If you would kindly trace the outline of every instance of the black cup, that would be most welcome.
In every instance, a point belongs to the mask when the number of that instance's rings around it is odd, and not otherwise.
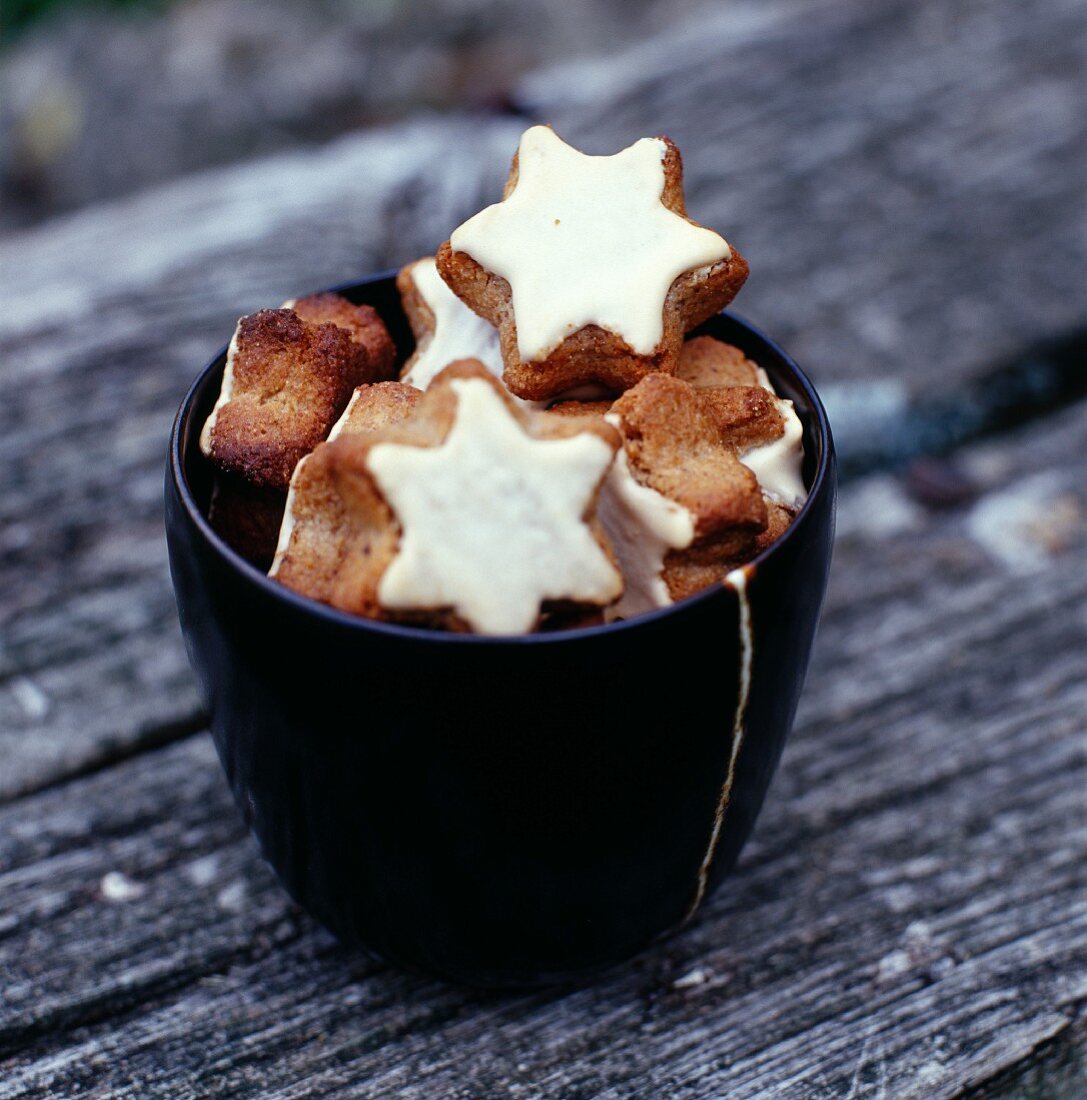
[[[723,313],[699,330],[737,345],[766,370],[779,393],[793,400],[804,427],[807,502],[785,535],[743,570],[742,583],[720,584],[664,610],[628,622],[528,636],[480,637],[378,623],[340,613],[269,580],[225,545],[206,522],[211,473],[198,447],[199,431],[218,393],[226,348],[201,373],[181,405],[172,433],[165,496],[169,555],[182,628],[208,710],[214,739],[238,806],[289,893],[339,937],[389,961],[478,986],[524,986],[566,980],[618,962],[689,917],[735,862],[752,827],[793,719],[824,593],[833,537],[836,462],[825,412],[809,381],[781,349],[743,320]],[[413,345],[391,275],[382,275],[337,290],[382,312],[403,354]]]

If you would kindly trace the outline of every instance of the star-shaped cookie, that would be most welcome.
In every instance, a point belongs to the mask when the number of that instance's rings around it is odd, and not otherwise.
[[[439,271],[456,293],[500,330],[506,385],[521,398],[546,399],[586,383],[599,383],[616,391],[627,389],[650,371],[674,372],[684,333],[728,304],[747,276],[747,263],[720,235],[689,220],[684,207],[680,153],[667,138],[646,138],[611,156],[587,156],[567,145],[547,126],[534,126],[523,134],[502,201],[478,213],[458,228],[436,254]]]
[[[765,371],[747,358],[740,349],[708,336],[700,336],[686,342],[683,347],[676,376],[710,395],[714,394],[729,407],[728,438],[737,448],[739,460],[756,474],[771,510],[771,527],[778,536],[807,496],[802,476],[803,448],[803,428],[791,401],[778,397]],[[740,387],[758,387],[772,396],[781,425],[761,415],[761,407],[765,402],[742,396]],[[742,401],[747,401],[748,417],[746,421],[741,406]],[[780,515],[783,508],[786,512],[785,520]]]
[[[669,603],[698,591],[756,552],[757,541],[767,525],[767,509],[755,477],[737,458],[738,443],[749,438],[763,438],[781,430],[772,397],[758,386],[703,392],[677,378],[658,374],[646,377],[614,403],[605,418],[620,430],[625,442],[601,495],[600,513],[623,569],[627,587],[621,600],[606,612],[607,617],[628,617]]]
[[[199,446],[220,473],[233,474],[255,486],[286,491],[296,463],[325,438],[359,384],[373,380],[376,369],[364,347],[356,343],[347,329],[331,323],[309,324],[289,309],[261,310],[240,320],[229,348],[219,399],[204,425]]]
[[[598,419],[558,417],[519,408],[482,364],[468,361],[453,364],[440,373],[407,419],[397,426],[361,435],[344,435],[318,448],[304,466],[306,484],[297,483],[295,511],[320,538],[312,538],[296,524],[291,541],[310,546],[308,560],[285,554],[276,578],[307,594],[361,614],[491,634],[519,633],[533,629],[545,607],[603,606],[618,598],[624,584],[595,514],[597,495],[620,442],[615,430]]]
[[[480,361],[498,378],[503,369],[498,333],[494,326],[467,307],[450,289],[439,274],[434,257],[425,257],[401,268],[396,280],[404,308],[416,340],[416,350],[405,364],[401,374],[401,382],[424,389],[442,369],[454,361],[471,358]]]

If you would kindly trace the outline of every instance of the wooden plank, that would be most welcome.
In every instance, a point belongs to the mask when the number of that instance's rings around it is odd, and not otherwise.
[[[596,1096],[951,1097],[968,1090],[1005,1090],[1055,1064],[1080,1089],[1087,1083],[1081,1054],[1087,989],[1086,687],[1087,599],[1087,406],[1006,440],[972,448],[961,457],[961,471],[981,495],[957,510],[929,512],[886,475],[860,482],[846,493],[832,594],[797,729],[742,867],[691,926],[631,963],[584,987],[522,996],[479,994],[391,971],[342,950],[289,905],[241,833],[207,741],[195,738],[0,809],[0,971],[6,978],[0,1009],[0,1096]]]
[[[1087,282],[1087,117],[1087,8],[1078,0],[883,0],[879,3],[770,1],[710,7],[633,48],[543,71],[525,80],[519,98],[526,108],[595,152],[609,152],[646,133],[668,132],[684,151],[691,214],[727,233],[752,261],[752,276],[736,304],[741,312],[776,335],[818,380],[897,379],[911,392],[945,388],[1045,336],[1084,324],[1082,288]]]
[[[450,224],[483,204],[499,183],[486,169],[506,156],[520,128],[508,122],[458,123],[417,123],[348,140],[323,151],[275,158],[259,165],[208,174],[102,209],[94,209],[4,242],[0,292],[9,306],[0,317],[0,467],[5,471],[0,530],[0,800],[190,727],[199,705],[180,640],[167,572],[161,522],[161,481],[169,424],[186,387],[209,356],[228,338],[237,314],[433,250]]]

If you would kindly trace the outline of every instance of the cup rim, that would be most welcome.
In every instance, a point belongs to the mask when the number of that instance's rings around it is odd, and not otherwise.
[[[643,628],[717,597],[729,585],[719,582],[672,604],[628,619],[600,624],[535,633],[492,635],[453,632],[370,619],[333,608],[273,580],[239,555],[216,533],[198,505],[186,478],[182,453],[182,434],[204,382],[228,352],[226,343],[210,359],[190,385],[175,416],[170,437],[168,468],[173,488],[190,521],[210,549],[244,584],[300,614],[313,616],[339,628],[419,642],[448,645],[486,646],[503,645],[551,645],[598,638]],[[791,356],[776,342],[742,316],[726,309],[716,315],[728,317],[765,345],[787,366],[808,401],[817,438],[822,444],[808,496],[784,534],[739,568],[748,578],[792,540],[825,490],[835,450],[827,413],[812,382]],[[396,277],[396,268],[330,287],[326,292],[341,293],[353,291],[370,284]]]

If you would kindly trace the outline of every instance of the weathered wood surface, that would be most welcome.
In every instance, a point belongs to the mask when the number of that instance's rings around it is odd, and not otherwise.
[[[1087,637],[1087,408],[1079,407],[1010,441],[973,448],[960,461],[981,496],[949,513],[923,510],[891,476],[860,481],[845,494],[838,567],[801,717],[756,834],[739,870],[691,927],[591,986],[528,996],[483,995],[404,975],[347,953],[289,904],[238,823],[205,734],[0,809],[0,971],[5,977],[0,1009],[0,1096],[547,1096],[942,1097],[1018,1083],[1029,1073],[1087,1088],[1087,1065],[1081,1059],[1087,991],[1087,685],[1083,677]]]
[[[0,249],[0,903],[0,1096],[646,1096],[1012,1096],[1033,1082],[1042,1096],[1087,1092],[1087,841],[1084,653],[1087,641],[1087,405],[959,455],[963,475],[916,477],[921,497],[964,497],[949,511],[927,511],[890,474],[858,481],[846,490],[831,599],[796,734],[741,870],[695,925],[594,986],[527,997],[489,997],[398,974],[345,953],[286,901],[238,824],[210,749],[176,628],[161,537],[160,486],[168,423],[186,385],[241,312],[422,254],[495,192],[523,120],[485,118],[418,122],[187,181],[3,240]],[[1073,3],[734,4],[616,60],[539,76],[521,94],[533,112],[600,151],[641,132],[668,129],[687,150],[692,212],[730,232],[754,263],[740,309],[783,340],[839,401],[839,439],[847,451],[879,415],[893,421],[909,393],[974,394],[995,363],[1035,340],[1087,324],[1087,145],[1084,115],[1087,11]]]

